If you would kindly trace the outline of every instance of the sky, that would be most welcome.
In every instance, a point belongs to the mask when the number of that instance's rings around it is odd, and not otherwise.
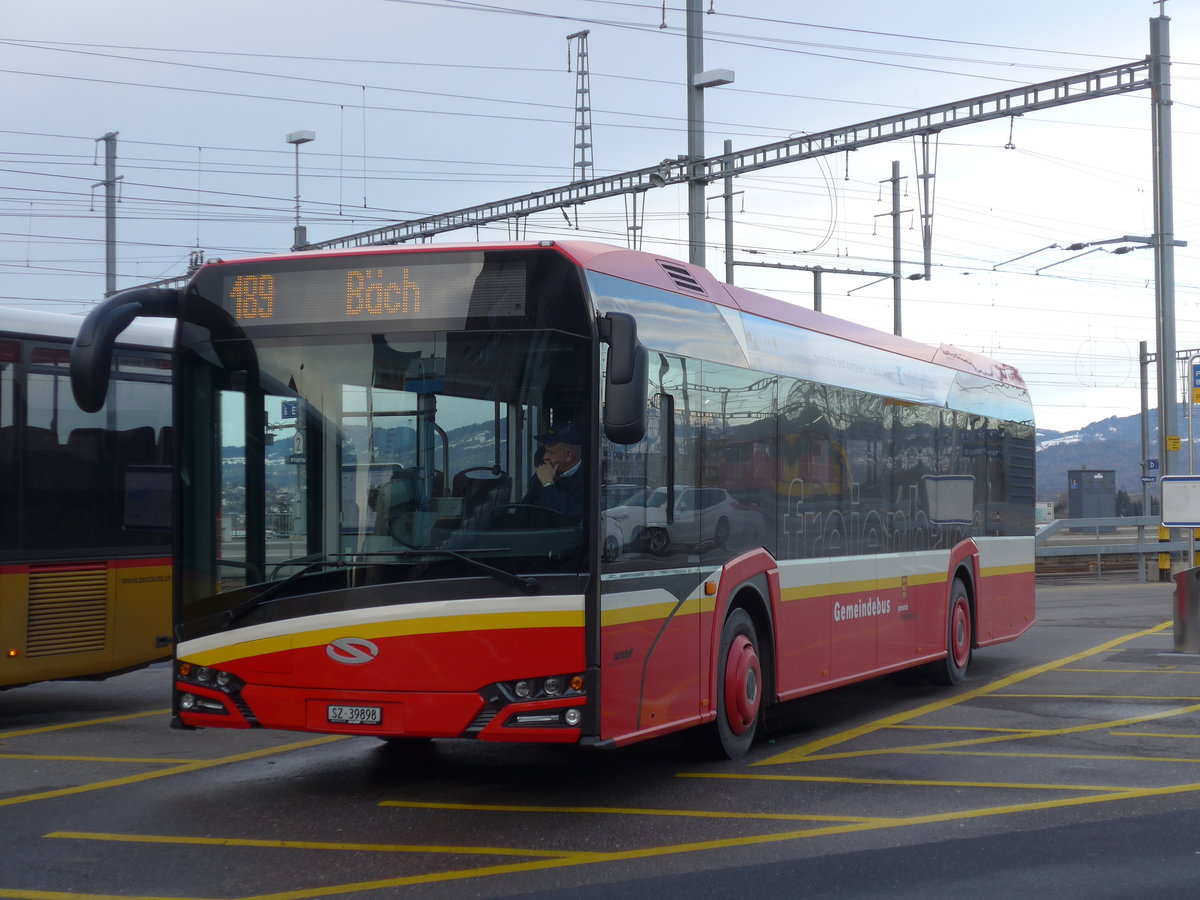
[[[6,306],[84,312],[105,290],[103,135],[117,133],[118,289],[183,274],[193,254],[227,259],[289,250],[296,213],[296,152],[285,136],[304,129],[317,136],[299,148],[300,216],[312,242],[563,185],[574,179],[577,31],[588,30],[594,175],[641,169],[687,152],[684,0],[238,0],[211,0],[202,6],[129,0],[114,6],[67,0],[9,5],[0,27],[0,97],[0,318]],[[1154,233],[1150,95],[1142,91],[941,132],[934,145],[931,279],[902,282],[901,320],[905,337],[982,352],[1018,367],[1030,388],[1039,427],[1061,431],[1140,409],[1139,341],[1156,351],[1153,250],[1113,239]],[[733,70],[734,83],[705,91],[705,150],[714,157],[728,139],[736,150],[1146,58],[1157,3],[1146,0],[935,0],[906,4],[873,0],[704,0],[704,67]],[[900,163],[902,274],[923,273],[917,145],[903,141],[747,173],[734,183],[734,278],[739,285],[812,306],[811,272],[739,265],[748,261],[878,272],[891,268],[891,165]],[[1200,346],[1200,5],[1166,0],[1171,29],[1174,211],[1175,251],[1176,347],[1183,352]],[[533,216],[519,234],[505,223],[449,233],[437,242],[583,238],[625,246],[637,234],[644,249],[687,260],[686,191],[672,185],[643,195],[634,220],[623,198]],[[822,310],[887,331],[893,328],[892,283],[864,275],[824,275]],[[725,277],[722,185],[709,185],[706,265]],[[1087,254],[1062,249],[1073,243],[1092,243]]]

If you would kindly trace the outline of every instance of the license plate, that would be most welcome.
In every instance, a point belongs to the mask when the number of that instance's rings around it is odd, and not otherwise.
[[[338,724],[365,725],[380,725],[382,721],[382,707],[374,707],[328,705],[327,710],[327,719],[329,723]]]

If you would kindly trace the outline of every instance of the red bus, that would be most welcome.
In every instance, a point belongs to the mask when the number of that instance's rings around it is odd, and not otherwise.
[[[431,246],[287,255],[207,264],[181,292],[149,288],[113,297],[91,315],[72,353],[73,384],[85,408],[103,402],[103,348],[135,314],[178,318],[176,405],[179,453],[174,720],[179,727],[273,728],[406,739],[455,738],[616,746],[703,725],[718,751],[734,758],[749,749],[770,704],[912,667],[951,685],[964,677],[973,649],[1016,638],[1034,622],[1033,544],[1034,428],[1027,390],[1014,369],[949,346],[927,347],[720,283],[703,269],[652,254],[587,243],[546,241],[534,244]],[[542,502],[569,480],[578,487],[573,508]],[[554,461],[582,456],[579,472],[539,468],[545,447]]]
[[[101,678],[171,657],[171,330],[162,323],[141,324],[126,330],[106,365],[109,401],[102,412],[86,412],[75,405],[69,383],[68,355],[83,318],[48,312],[8,309],[0,317],[0,689],[56,679]]]

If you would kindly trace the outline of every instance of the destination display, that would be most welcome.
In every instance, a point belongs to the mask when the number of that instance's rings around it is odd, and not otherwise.
[[[380,264],[377,257],[329,267],[327,259],[320,268],[283,267],[274,271],[257,263],[245,270],[225,275],[222,284],[223,305],[238,322],[247,325],[269,325],[375,320],[461,321],[473,317],[519,317],[525,314],[526,276],[524,261],[442,260],[410,257]]]

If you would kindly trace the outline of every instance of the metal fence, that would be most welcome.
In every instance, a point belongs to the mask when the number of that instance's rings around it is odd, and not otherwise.
[[[1118,563],[1136,557],[1139,581],[1160,580],[1159,554],[1170,554],[1170,571],[1191,566],[1187,562],[1194,554],[1194,540],[1188,532],[1178,529],[1170,530],[1170,540],[1159,540],[1160,517],[1156,516],[1110,517],[1058,519],[1040,528],[1035,538],[1035,556],[1038,561],[1068,558],[1088,559],[1088,571],[1102,575],[1107,565],[1110,572],[1117,568],[1125,568]]]

